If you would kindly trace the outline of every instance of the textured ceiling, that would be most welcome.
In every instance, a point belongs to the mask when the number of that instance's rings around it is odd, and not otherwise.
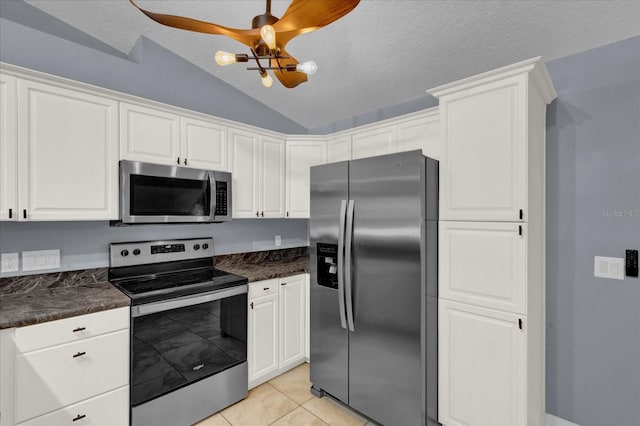
[[[287,50],[301,62],[314,59],[320,68],[307,82],[293,89],[287,89],[276,83],[269,89],[262,88],[257,72],[244,71],[242,63],[219,68],[212,58],[216,50],[247,52],[244,46],[223,36],[200,34],[166,27],[149,20],[125,0],[27,0],[26,2],[127,54],[142,34],[305,127],[311,128],[424,96],[426,89],[535,56],[541,56],[547,61],[634,36],[640,35],[640,1],[562,1],[460,1],[362,0],[356,9],[341,19],[317,31],[299,36],[288,43]],[[264,1],[222,0],[138,0],[141,6],[151,11],[191,17],[231,27],[249,28],[252,17],[264,12]],[[280,17],[291,1],[272,0],[272,14]]]

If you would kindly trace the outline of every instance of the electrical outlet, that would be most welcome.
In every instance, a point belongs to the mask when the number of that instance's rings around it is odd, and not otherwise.
[[[19,271],[19,253],[5,253],[1,255],[1,265],[0,272],[14,272]]]
[[[275,237],[275,241],[274,243],[276,247],[277,247],[281,246],[282,242],[281,244],[281,237],[280,235],[276,235]]]

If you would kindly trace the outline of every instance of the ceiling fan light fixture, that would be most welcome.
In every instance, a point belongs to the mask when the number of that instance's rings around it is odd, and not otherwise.
[[[273,27],[267,24],[262,26],[260,31],[260,35],[262,39],[271,51],[276,50],[276,33]]]
[[[311,75],[315,74],[318,68],[317,63],[314,61],[305,61],[307,62],[300,63],[296,65],[296,71]]]
[[[238,62],[237,57],[237,55],[233,53],[222,51],[217,51],[215,54],[215,61],[218,65],[223,66],[231,64]]]
[[[266,88],[268,88],[272,86],[273,82],[273,78],[265,71],[262,72],[261,73],[260,72],[262,85]]]

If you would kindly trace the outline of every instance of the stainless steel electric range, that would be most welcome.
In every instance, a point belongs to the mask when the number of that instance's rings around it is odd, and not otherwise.
[[[130,380],[131,422],[133,426],[190,425],[247,396],[248,373],[247,364],[247,278],[215,269],[213,263],[213,240],[209,238],[110,244],[109,281],[131,298],[131,364]]]

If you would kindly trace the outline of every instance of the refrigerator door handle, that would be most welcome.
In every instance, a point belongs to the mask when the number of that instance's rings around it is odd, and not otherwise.
[[[354,325],[354,321],[352,297],[352,280],[351,267],[353,226],[354,210],[354,201],[349,199],[347,210],[346,228],[345,230],[346,234],[345,243],[346,246],[345,251],[345,277],[346,297],[347,319],[348,327],[351,332],[355,332]]]
[[[345,311],[345,294],[344,271],[344,249],[345,229],[345,225],[347,201],[342,199],[340,208],[339,225],[338,250],[337,258],[338,288],[339,307],[341,327],[347,329]]]

